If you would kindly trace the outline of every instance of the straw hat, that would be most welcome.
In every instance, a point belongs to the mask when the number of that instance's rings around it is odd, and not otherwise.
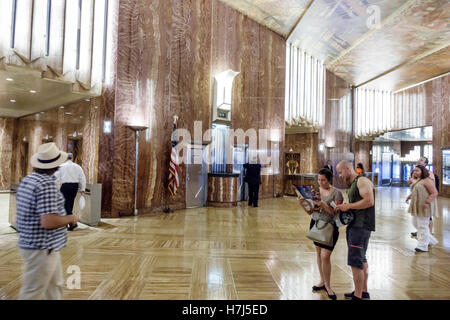
[[[32,167],[39,169],[51,169],[56,168],[67,160],[67,153],[59,150],[55,143],[54,142],[43,144],[38,147],[38,152],[32,156],[30,160]]]

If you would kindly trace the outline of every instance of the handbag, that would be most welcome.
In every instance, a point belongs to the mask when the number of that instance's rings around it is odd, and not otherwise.
[[[84,196],[80,196],[79,201],[79,206],[80,210],[83,210],[85,208],[86,202],[85,198]]]
[[[333,235],[334,229],[332,224],[328,222],[321,220],[316,220],[313,226],[309,231],[306,237],[318,243],[331,247],[333,246]],[[320,226],[319,224],[320,221]]]

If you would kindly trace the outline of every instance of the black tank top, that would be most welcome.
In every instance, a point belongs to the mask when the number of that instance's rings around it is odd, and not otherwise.
[[[354,220],[350,223],[349,227],[357,227],[364,228],[370,231],[375,231],[375,205],[365,209],[353,209],[352,211],[354,215]],[[352,183],[349,190],[348,194],[350,203],[354,203],[359,201],[363,199],[360,194],[357,185],[358,179],[362,177],[358,175]],[[375,199],[375,190],[373,190],[374,194]]]

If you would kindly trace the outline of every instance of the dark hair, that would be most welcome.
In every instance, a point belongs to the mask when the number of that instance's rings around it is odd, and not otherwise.
[[[423,156],[421,158],[425,159],[425,164],[428,165],[429,161],[427,157]]]
[[[57,170],[58,172],[59,167],[55,167],[57,168],[45,169],[33,168],[34,170],[34,172],[41,174],[53,175]]]
[[[332,172],[328,169],[326,168],[324,168],[320,170],[318,174],[320,175],[324,175],[329,182],[331,183],[332,181],[333,176]]]
[[[359,168],[363,170],[364,172],[364,168],[362,163],[358,163],[357,166],[357,168]]]
[[[421,171],[421,177],[419,178],[424,179],[429,177],[429,173],[427,169],[423,166],[421,165],[417,165],[416,168],[419,168]]]

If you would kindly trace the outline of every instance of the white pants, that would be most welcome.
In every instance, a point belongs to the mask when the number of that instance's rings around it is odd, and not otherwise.
[[[27,250],[21,249],[21,254],[24,259],[25,265],[23,284],[20,291],[18,299],[21,300],[63,300],[63,289],[64,281],[61,262],[60,251],[52,251],[49,255],[47,250]]]
[[[414,226],[417,230],[417,239],[418,241],[417,248],[422,250],[424,251],[428,251],[428,246],[429,244],[433,245],[438,243],[438,240],[430,233],[429,226],[430,218],[428,217],[423,217],[413,216],[413,222]]]

